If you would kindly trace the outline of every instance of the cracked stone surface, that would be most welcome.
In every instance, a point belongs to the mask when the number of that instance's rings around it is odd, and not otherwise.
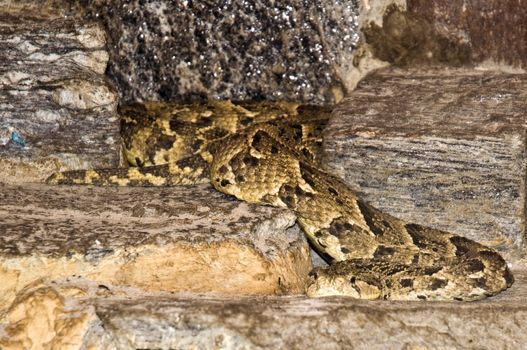
[[[512,288],[496,297],[478,302],[406,302],[362,301],[341,297],[310,299],[303,296],[275,297],[248,296],[235,298],[150,292],[109,285],[102,285],[80,279],[72,281],[59,280],[34,284],[19,294],[11,306],[0,315],[0,346],[7,348],[20,348],[24,346],[46,344],[50,349],[68,345],[72,348],[109,349],[167,348],[182,349],[307,349],[316,344],[317,349],[442,349],[520,349],[527,341],[527,336],[523,329],[527,319],[526,271],[515,271],[516,281]]]
[[[118,166],[120,159],[117,108],[117,93],[104,77],[108,56],[105,49],[106,39],[104,31],[98,25],[60,18],[32,18],[8,13],[0,14],[0,155],[3,164],[0,170],[0,182],[41,181],[56,170]]]
[[[0,266],[0,306],[12,300],[16,293],[30,284],[42,278],[84,277],[102,284],[128,285],[149,290],[209,292],[224,294],[282,294],[303,292],[304,283],[311,268],[309,249],[303,234],[295,224],[296,217],[290,211],[243,203],[221,194],[208,186],[165,188],[111,188],[72,186],[48,186],[36,184],[12,185],[0,185]]]
[[[232,1],[213,3],[202,1],[148,1],[114,1],[111,5],[99,0],[84,0],[72,13],[86,13],[86,18],[100,21],[107,30],[109,37],[110,60],[108,74],[117,84],[123,101],[148,100],[181,100],[211,98],[240,100],[255,99],[292,100],[320,104],[338,101],[354,84],[352,56],[359,43],[359,4],[356,0],[318,1]]]
[[[495,73],[468,69],[430,69],[389,69],[377,72],[364,79],[355,91],[338,105],[326,130],[324,147],[327,155],[327,165],[359,191],[362,197],[381,209],[407,220],[460,234],[492,246],[502,251],[513,263],[524,257],[523,248],[525,229],[525,195],[527,102],[527,75]]]

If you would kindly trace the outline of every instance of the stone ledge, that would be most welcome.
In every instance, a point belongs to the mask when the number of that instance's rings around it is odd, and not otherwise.
[[[72,348],[109,349],[162,348],[235,349],[306,349],[316,345],[317,349],[396,349],[521,348],[527,341],[523,326],[527,321],[526,287],[527,271],[514,271],[517,281],[512,288],[496,297],[474,303],[452,302],[405,302],[363,301],[340,297],[310,299],[302,296],[286,297],[213,297],[209,296],[144,292],[135,289],[103,285],[79,279],[72,281],[60,280],[32,285],[18,295],[14,303],[0,315],[0,345],[8,349],[45,343],[51,348],[61,348],[67,344]]]
[[[354,92],[336,107],[325,134],[324,148],[327,155],[327,165],[359,191],[362,197],[384,211],[407,220],[460,234],[492,246],[503,252],[514,263],[523,257],[526,188],[525,184],[526,160],[527,75],[504,74],[466,69],[444,69],[424,68],[411,70],[391,69],[381,70],[365,78]]]
[[[311,266],[308,246],[303,234],[295,224],[296,217],[290,211],[247,204],[222,195],[208,186],[165,188],[110,188],[74,186],[51,186],[28,184],[18,186],[0,184],[0,233],[0,305],[10,302],[19,291],[37,280],[73,277],[83,277],[101,284],[125,285],[151,290],[209,292],[224,294],[274,294],[301,293]]]

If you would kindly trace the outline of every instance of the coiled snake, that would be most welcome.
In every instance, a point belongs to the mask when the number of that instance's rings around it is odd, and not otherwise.
[[[123,146],[130,168],[71,171],[54,174],[48,179],[48,183],[136,186],[171,186],[210,182],[217,190],[249,202],[292,209],[296,214],[297,220],[315,249],[329,262],[331,266],[312,270],[306,291],[309,296],[342,295],[365,299],[420,300],[476,300],[499,293],[513,284],[513,278],[503,258],[492,249],[460,236],[403,221],[380,211],[361,200],[342,180],[326,172],[320,165],[322,131],[330,110],[291,103],[250,103],[234,104],[229,101],[211,101],[205,104],[182,105],[157,103],[139,104],[121,107]]]

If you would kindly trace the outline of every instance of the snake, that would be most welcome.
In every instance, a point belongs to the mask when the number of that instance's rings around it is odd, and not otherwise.
[[[513,285],[514,279],[506,261],[492,248],[455,234],[401,220],[372,206],[360,198],[350,186],[322,166],[324,129],[331,115],[331,107],[313,106],[290,102],[234,102],[227,100],[214,100],[198,103],[146,102],[120,106],[122,148],[129,167],[101,169],[71,170],[56,173],[47,178],[47,183],[61,185],[171,186],[210,183],[216,190],[246,202],[290,209],[296,214],[298,224],[305,233],[314,250],[328,262],[328,266],[314,268],[307,277],[305,292],[309,297],[344,296],[358,299],[475,301],[497,294]]]

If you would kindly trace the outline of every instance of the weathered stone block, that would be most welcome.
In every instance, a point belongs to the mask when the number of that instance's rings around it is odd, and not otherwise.
[[[13,299],[16,293],[29,284],[42,278],[52,279],[81,276],[101,284],[127,285],[150,290],[212,292],[223,294],[278,294],[303,292],[304,284],[311,267],[308,246],[303,234],[295,224],[295,216],[290,211],[248,204],[231,199],[207,186],[164,188],[113,188],[70,186],[49,186],[33,184],[15,185],[0,185],[0,291],[0,306]]]
[[[513,0],[467,1],[462,0],[407,0],[408,11],[424,18],[438,29],[456,36],[463,42],[469,45],[471,50],[471,57],[474,62],[479,63],[490,61],[501,64],[506,64],[525,69],[527,65],[527,7],[524,2]]]
[[[352,76],[352,56],[359,42],[360,35],[358,26],[359,4],[356,0],[322,1],[308,1],[292,0],[275,2],[238,0],[226,2],[186,1],[169,2],[165,1],[115,1],[110,5],[102,0],[83,0],[73,13],[86,12],[88,17],[101,21],[107,29],[109,36],[110,61],[108,73],[117,83],[121,96],[125,102],[137,100],[181,100],[211,98],[242,100],[260,98],[319,103],[333,102],[340,99],[356,82]]]
[[[435,69],[407,70],[388,69],[370,75],[361,82],[356,90],[337,107],[326,131],[324,148],[327,155],[327,165],[358,190],[362,197],[381,209],[402,218],[466,236],[497,248],[512,259],[524,245],[526,188],[525,184],[526,162],[527,75],[502,74],[464,69]]]
[[[527,341],[524,325],[527,321],[526,271],[515,271],[516,281],[512,288],[496,297],[484,301],[471,303],[431,302],[370,302],[341,297],[310,299],[302,296],[288,297],[232,297],[176,295],[165,293],[148,293],[135,289],[109,285],[100,285],[80,279],[69,281],[60,280],[32,285],[20,293],[0,319],[0,346],[6,349],[45,345],[50,349],[84,349],[308,349],[315,346],[319,349],[392,349],[397,350],[420,349],[495,349],[521,348]]]
[[[104,77],[108,56],[105,50],[106,41],[104,32],[97,25],[79,24],[74,20],[21,17],[17,15],[0,14],[0,158],[2,165],[0,169],[0,182],[40,181],[59,169],[70,169],[117,166],[119,162],[119,125],[116,113],[117,94]]]

